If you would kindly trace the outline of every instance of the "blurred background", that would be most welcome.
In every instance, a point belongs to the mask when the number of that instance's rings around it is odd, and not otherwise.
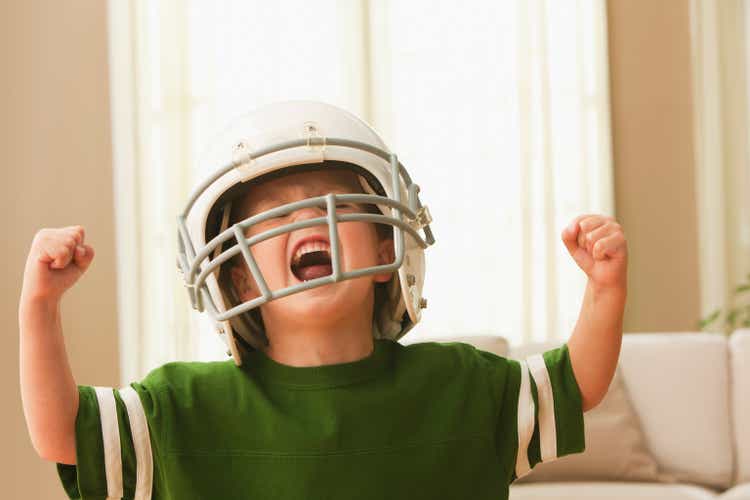
[[[411,339],[486,334],[503,336],[512,344],[567,338],[575,325],[586,281],[560,241],[560,232],[577,214],[612,214],[624,227],[630,251],[629,290],[624,327],[626,334],[707,330],[720,334],[736,326],[750,326],[750,163],[748,86],[750,9],[746,1],[550,0],[476,0],[470,5],[439,1],[178,1],[68,1],[2,2],[2,197],[5,234],[2,257],[11,280],[3,287],[0,313],[8,329],[2,348],[3,392],[9,400],[2,411],[3,471],[8,471],[12,498],[64,498],[53,467],[36,457],[26,432],[18,388],[17,306],[25,260],[33,236],[40,228],[82,224],[97,254],[89,272],[63,299],[63,330],[77,383],[119,387],[174,359],[226,359],[223,346],[203,318],[192,311],[175,266],[175,218],[192,187],[209,172],[197,163],[201,152],[230,119],[264,103],[288,99],[317,99],[344,107],[370,122],[409,169],[432,213],[437,244],[428,250],[425,292],[430,304]]]

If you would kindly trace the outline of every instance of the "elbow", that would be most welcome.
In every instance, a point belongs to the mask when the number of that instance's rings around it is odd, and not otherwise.
[[[592,402],[585,400],[583,400],[582,405],[582,412],[585,413],[589,411],[595,407],[598,403],[596,404]]]
[[[593,409],[599,405],[603,399],[603,394],[597,394],[595,395],[582,395],[582,410],[584,413]]]
[[[579,385],[582,402],[583,412],[591,410],[598,406],[603,400],[608,392],[612,377],[605,379],[600,378],[596,379],[583,379]]]
[[[43,460],[63,464],[76,465],[76,459],[75,452],[71,453],[67,451],[57,450],[47,450],[41,451],[37,450],[38,454]]]
[[[29,435],[32,446],[37,455],[41,458],[46,460],[46,456],[48,455],[48,448],[45,444],[33,430],[34,429],[29,428]]]
[[[76,464],[76,456],[75,443],[62,443],[58,444],[50,443],[43,443],[36,440],[32,439],[32,444],[35,451],[40,458],[46,461],[74,465]]]

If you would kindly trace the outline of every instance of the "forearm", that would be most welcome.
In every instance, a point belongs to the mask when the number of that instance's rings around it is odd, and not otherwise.
[[[605,395],[613,378],[619,357],[622,337],[622,325],[626,296],[626,286],[603,289],[597,289],[590,281],[587,285],[579,317],[568,343],[573,370],[582,393],[584,412],[595,407]]]
[[[71,464],[76,464],[75,445],[75,422],[79,403],[77,386],[72,374],[66,354],[61,324],[60,301],[51,301],[26,297],[22,294],[19,310],[20,344],[20,383],[23,408],[32,443],[38,454],[44,459]]]

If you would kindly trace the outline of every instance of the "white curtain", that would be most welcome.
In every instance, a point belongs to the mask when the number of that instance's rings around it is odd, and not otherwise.
[[[750,6],[746,0],[727,0],[720,2],[691,0],[691,9],[696,169],[696,189],[699,241],[702,317],[717,309],[723,311],[719,320],[711,326],[716,330],[721,330],[729,309],[741,306],[742,297],[734,293],[737,286],[750,280],[750,194],[750,97],[748,89],[750,82]],[[736,326],[750,326],[750,313],[737,316]],[[744,302],[746,308],[748,301],[746,292]]]
[[[175,267],[175,218],[190,189],[206,172],[197,171],[196,159],[209,140],[233,117],[267,102],[296,98],[323,100],[350,110],[372,124],[409,169],[433,215],[437,244],[427,251],[426,309],[422,323],[408,334],[412,339],[484,334],[505,336],[512,343],[567,338],[575,324],[585,285],[585,276],[573,263],[560,240],[560,231],[575,215],[592,212],[613,214],[605,5],[603,0],[564,3],[540,0],[474,1],[470,6],[444,1],[242,1],[223,2],[138,0],[131,3],[110,1],[113,119],[116,176],[123,378],[133,378],[164,362],[175,359],[222,359],[223,349],[203,317],[191,311]]]

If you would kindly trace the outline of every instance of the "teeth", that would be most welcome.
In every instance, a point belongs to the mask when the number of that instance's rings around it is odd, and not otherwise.
[[[297,249],[293,257],[292,262],[296,264],[300,261],[301,256],[307,253],[318,251],[324,251],[330,254],[330,246],[328,243],[321,241],[313,241],[304,243]]]

